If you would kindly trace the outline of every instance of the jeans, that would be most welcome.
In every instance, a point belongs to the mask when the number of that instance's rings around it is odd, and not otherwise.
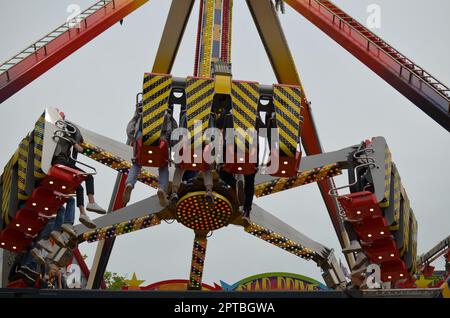
[[[254,194],[255,177],[256,173],[254,174],[244,175],[244,192],[245,196],[244,203],[243,207],[245,211],[250,211],[252,206]],[[221,170],[219,173],[219,177],[228,185],[234,188],[236,187],[236,181],[235,177],[231,174],[225,171]]]
[[[63,224],[68,224],[73,225],[75,217],[75,201],[73,198],[69,198],[66,203],[66,208],[62,207],[62,211],[58,210],[57,216],[56,216],[53,230],[59,230]]]
[[[184,177],[185,172],[187,171],[191,172],[192,171],[182,169],[178,165],[175,170],[173,181],[173,186],[174,192],[177,191],[182,182],[185,178]],[[205,188],[208,190],[212,190],[213,186],[213,179],[212,175],[211,170],[202,171]]]

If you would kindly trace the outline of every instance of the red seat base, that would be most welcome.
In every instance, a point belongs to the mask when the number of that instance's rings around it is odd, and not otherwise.
[[[361,241],[370,243],[376,240],[387,238],[391,238],[391,233],[388,228],[386,220],[382,217],[375,217],[373,218],[365,219],[364,221],[360,222],[354,224],[354,229]]]
[[[284,177],[288,178],[296,176],[299,170],[301,159],[301,152],[297,151],[294,157],[282,156],[280,156],[272,154],[271,157],[271,165],[276,160],[278,160],[278,168],[276,172],[271,174],[272,176],[279,177]]]
[[[395,242],[391,239],[385,239],[376,241],[369,245],[363,245],[362,247],[364,252],[371,262],[374,263],[380,264],[384,262],[389,262],[389,261],[398,259],[400,256],[397,249]]]
[[[82,175],[84,172],[60,164],[56,164],[49,169],[48,173],[41,183],[41,186],[53,191],[65,194],[69,194],[74,193],[75,189],[83,182],[86,177],[85,175]]]
[[[44,187],[37,187],[33,192],[31,196],[27,201],[25,206],[27,209],[35,211],[42,214],[50,216],[56,213],[58,209],[61,205],[65,203],[66,199],[63,197],[59,197],[51,190]]]
[[[157,146],[146,146],[142,144],[142,138],[137,141],[136,153],[135,157],[138,164],[142,166],[155,167],[162,167],[168,164],[168,143],[164,140],[160,140],[160,144]]]
[[[377,203],[376,197],[373,193],[366,191],[354,193],[344,195],[338,198],[339,202],[344,209],[346,213],[346,217],[351,220],[359,220],[367,218],[378,217],[382,217],[382,213]]]
[[[37,212],[29,209],[24,208],[19,210],[13,220],[11,220],[10,226],[15,229],[19,231],[33,236],[38,234],[46,224],[48,221],[47,219],[39,216]]]
[[[11,222],[7,228],[0,232],[0,247],[8,250],[12,252],[21,252],[26,251],[28,246],[32,241],[33,237],[27,235],[13,228]]]

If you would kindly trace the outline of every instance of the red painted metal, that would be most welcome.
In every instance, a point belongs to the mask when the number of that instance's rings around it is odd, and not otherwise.
[[[158,146],[146,146],[142,144],[142,138],[137,141],[137,145],[136,158],[138,164],[142,166],[157,167],[161,167],[168,164],[168,142],[162,139],[161,138],[160,142]]]
[[[285,0],[288,4],[342,46],[396,89],[446,129],[450,132],[450,89],[427,72],[395,49],[339,8],[327,0]]]
[[[0,72],[0,103],[1,103],[34,80],[81,47],[138,8],[149,0],[114,0],[112,1],[107,1],[105,6],[89,15],[79,23],[79,28],[70,28],[66,25],[67,31],[63,32],[65,26],[64,25],[20,53],[10,61],[15,61],[13,66],[3,73]],[[90,12],[89,9],[84,12]],[[31,55],[29,50],[33,51]],[[22,57],[28,54],[25,58]]]
[[[221,60],[228,63],[230,62],[229,59],[229,42],[230,36],[229,38],[230,30],[230,10],[231,12],[230,3],[231,5],[230,0],[224,0],[223,3],[222,31],[221,50]]]

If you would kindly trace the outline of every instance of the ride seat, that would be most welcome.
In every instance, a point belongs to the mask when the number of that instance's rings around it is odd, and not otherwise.
[[[360,240],[364,242],[371,243],[375,241],[380,239],[391,238],[391,233],[388,228],[386,220],[382,217],[375,217],[371,218],[364,219],[364,221],[354,223],[354,229],[358,236]]]
[[[400,256],[397,249],[395,242],[391,239],[383,239],[372,242],[372,244],[364,245],[363,243],[362,248],[367,257],[369,258],[372,263],[380,264],[386,262],[394,260],[399,259]]]
[[[210,170],[211,165],[212,164],[205,161],[206,155],[210,153],[212,145],[210,144],[206,144],[203,148],[200,158],[198,152],[194,151],[191,151],[190,161],[188,162],[182,161],[179,165],[182,169],[194,171],[205,171]],[[183,152],[183,148],[180,153],[182,156]]]
[[[295,156],[291,157],[283,155],[279,156],[278,151],[271,151],[271,162],[278,161],[278,170],[274,173],[271,174],[272,176],[290,178],[296,176],[299,170],[301,159],[301,151],[296,150]]]
[[[75,189],[86,179],[86,174],[79,170],[74,169],[70,167],[59,164],[55,164],[49,169],[48,173],[41,183],[41,187],[42,186],[50,190],[64,194],[69,194],[74,193]]]
[[[32,241],[33,237],[26,234],[14,228],[9,224],[7,228],[3,230],[0,234],[0,247],[8,250],[12,252],[22,252],[27,250],[28,246]]]
[[[399,260],[394,260],[396,261],[385,262],[381,264],[380,263],[381,271],[381,280],[384,282],[395,281],[409,278],[409,274],[408,273],[405,265],[403,261]]]
[[[154,167],[160,167],[164,166],[168,164],[168,142],[161,138],[159,144],[154,146],[149,146],[143,145],[142,139],[137,140],[136,156],[135,154],[136,161],[139,165],[143,166]]]
[[[40,186],[36,188],[33,192],[31,196],[27,201],[25,207],[30,210],[32,210],[47,216],[50,216],[56,213],[59,207],[64,204],[66,200],[63,196],[59,196],[56,192],[45,187]]]
[[[223,170],[229,173],[234,174],[238,174],[247,175],[254,174],[257,170],[257,163],[253,161],[257,160],[257,151],[256,147],[252,147],[249,152],[245,151],[244,157],[238,156],[238,152],[233,150],[235,150],[234,144],[229,144],[226,148],[226,152],[225,161],[222,167]],[[231,160],[229,158],[234,158]],[[228,162],[228,161],[232,161],[233,162]]]
[[[45,218],[40,216],[36,211],[27,209],[28,208],[21,208],[16,214],[14,218],[11,222],[9,226],[19,231],[33,236],[38,234],[46,224],[49,221]]]
[[[378,217],[382,217],[382,213],[379,207],[377,202],[376,197],[373,193],[367,191],[363,191],[344,195],[337,198],[339,202],[344,209],[346,213],[346,217],[350,220],[354,221],[358,220],[362,220],[367,218]]]

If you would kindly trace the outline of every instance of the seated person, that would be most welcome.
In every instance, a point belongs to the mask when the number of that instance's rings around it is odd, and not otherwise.
[[[71,237],[76,239],[77,237],[76,233],[73,228],[73,224],[75,212],[75,200],[71,197],[67,199],[66,207],[62,206],[57,211],[56,217],[50,219],[32,243],[28,252],[24,257],[21,265],[32,270],[37,270],[36,260],[41,265],[45,265],[45,256],[52,251],[52,245],[48,238],[52,238],[59,247],[64,247],[64,241],[61,236],[60,231],[62,230],[68,234]]]
[[[52,161],[52,165],[59,164],[84,172],[84,171],[75,165],[78,152],[83,152],[83,148],[81,145],[83,141],[83,138],[78,128],[74,125],[70,124],[70,122],[66,122],[67,124],[72,126],[76,131],[72,133],[68,133],[64,138],[59,138],[55,151],[55,153]],[[97,226],[94,224],[86,213],[86,210],[100,214],[104,214],[107,212],[97,204],[94,197],[94,179],[92,175],[88,175],[85,180],[88,199],[89,202],[85,211],[84,202],[84,191],[81,185],[77,186],[76,193],[77,205],[80,211],[79,221],[88,228],[94,228]],[[61,115],[64,121],[66,116],[61,111]],[[73,158],[71,155],[71,150],[73,146],[72,154]]]
[[[242,192],[244,193],[243,204],[243,216],[249,218],[252,207],[254,194],[255,178],[257,172],[257,168],[252,174],[243,175],[244,181],[242,186],[242,175],[237,175],[236,178],[230,173],[221,169],[219,173],[220,178],[231,187],[236,188],[238,198],[241,202],[241,197]],[[224,132],[228,128],[233,127],[233,121],[231,113],[227,112],[222,115],[222,119],[220,120],[221,128]],[[258,132],[258,137],[260,134],[260,129],[265,127],[258,113],[256,120],[256,128]],[[257,144],[257,166],[259,161],[259,143],[257,139],[255,141]],[[226,133],[223,133],[224,143],[224,152],[226,145]]]
[[[170,198],[170,205],[171,209],[175,209],[175,206],[178,201],[178,191],[184,178],[185,172],[192,173],[191,171],[183,169],[180,165],[177,164],[174,175],[172,185],[172,192]],[[205,171],[202,171],[203,179],[206,191],[205,196],[208,203],[210,207],[214,207],[214,197],[212,192],[213,188],[213,179],[212,174],[210,169]],[[187,116],[185,111],[180,120],[180,127],[187,128]]]
[[[136,154],[136,146],[139,139],[143,138],[142,131],[142,122],[141,118],[142,114],[142,104],[141,102],[137,104],[135,114],[127,126],[127,135],[131,143],[134,147],[134,151]],[[158,188],[157,193],[160,205],[163,207],[167,206],[167,198],[169,179],[169,169],[168,164],[158,168]],[[142,168],[137,162],[135,157],[132,160],[133,164],[128,174],[125,184],[125,188],[123,196],[123,202],[125,206],[130,200],[132,190],[133,190]],[[171,142],[171,135],[173,130],[177,128],[177,124],[171,114],[170,109],[168,109],[165,114],[161,132],[161,139],[166,141],[170,146]],[[170,155],[170,147],[168,147],[168,158]]]

